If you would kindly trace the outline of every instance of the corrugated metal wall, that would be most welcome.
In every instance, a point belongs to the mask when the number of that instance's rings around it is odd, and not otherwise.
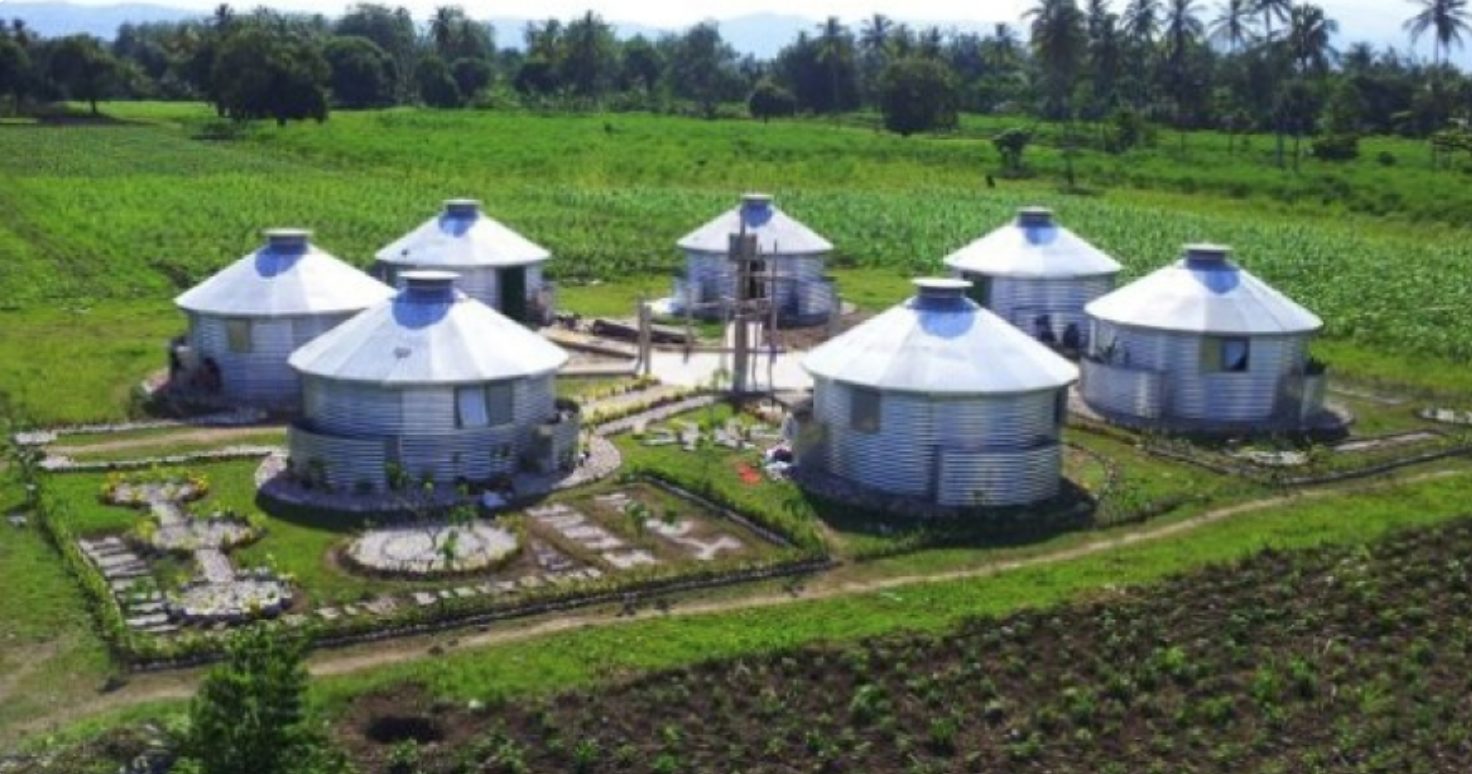
[[[522,456],[533,449],[536,426],[554,417],[555,388],[551,374],[514,382],[512,423],[498,427],[456,428],[455,385],[396,388],[307,377],[305,388],[305,411],[300,434],[304,439],[299,449],[294,433],[290,453],[297,464],[315,456],[322,459],[335,486],[351,486],[364,479],[383,485],[385,460],[394,461],[416,479],[428,473],[439,483],[449,483],[460,477],[479,480],[515,471]],[[364,444],[384,450],[382,454],[354,457]],[[341,440],[336,446],[323,439]]]
[[[293,351],[352,316],[344,313],[286,318],[249,318],[251,333],[251,351],[239,353],[230,350],[227,326],[229,320],[246,318],[227,318],[190,313],[190,344],[202,364],[205,357],[212,358],[220,368],[221,392],[232,403],[273,408],[295,408],[301,404],[301,388],[298,374],[286,363]]]
[[[1110,292],[1114,286],[1114,276],[1104,276],[1073,278],[1050,278],[993,276],[990,280],[989,309],[1021,330],[1035,337],[1038,332],[1037,317],[1048,315],[1056,341],[1061,342],[1068,324],[1076,324],[1082,346],[1088,345],[1089,321],[1082,309],[1086,304]],[[973,272],[957,272],[962,278],[974,281],[978,275]]]
[[[834,308],[836,295],[830,278],[825,275],[826,267],[825,258],[821,256],[767,256],[768,272],[774,265],[780,278],[773,292],[773,299],[778,309],[779,320],[786,322],[815,322],[826,318]],[[734,298],[737,272],[726,254],[691,252],[687,254],[687,268],[683,285],[699,304],[714,304],[728,297]],[[702,310],[704,317],[717,316],[721,310],[711,305]]]
[[[853,429],[851,413],[851,386],[821,379],[815,386],[814,419],[825,429],[821,455],[811,455],[833,474],[879,490],[951,504],[972,505],[977,489],[984,489],[989,504],[1014,504],[1045,499],[1058,491],[1062,459],[1057,452],[1059,433],[1058,403],[1062,390],[1017,395],[946,398],[906,393],[889,393],[881,396],[879,430],[871,433]]]
[[[940,494],[938,500],[942,505],[962,507],[981,505],[1021,505],[1049,499],[1057,495],[1061,485],[1062,447],[1056,443],[1032,449],[1001,452],[943,450],[940,456]]]
[[[1094,353],[1113,367],[1085,364],[1081,390],[1086,401],[1102,409],[1145,419],[1159,418],[1211,423],[1236,424],[1277,421],[1296,422],[1301,409],[1301,389],[1297,384],[1306,360],[1308,337],[1304,335],[1250,337],[1248,370],[1241,372],[1205,370],[1202,365],[1204,347],[1219,346],[1216,339],[1195,334],[1118,326],[1100,321],[1095,326]],[[1131,396],[1128,392],[1131,386],[1147,392],[1155,387],[1150,378],[1121,373],[1135,370],[1161,372],[1158,401],[1145,394]],[[1157,416],[1141,411],[1157,404]]]

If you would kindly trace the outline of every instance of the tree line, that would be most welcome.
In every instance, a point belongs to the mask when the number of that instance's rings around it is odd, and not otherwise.
[[[619,38],[610,24],[591,11],[572,19],[528,23],[519,46],[498,46],[496,30],[454,6],[440,7],[421,25],[402,7],[358,3],[336,19],[261,9],[239,14],[226,4],[200,20],[122,25],[111,42],[83,35],[44,40],[19,21],[0,26],[0,87],[17,113],[30,104],[65,98],[92,103],[108,98],[206,101],[231,120],[324,118],[330,108],[358,109],[407,104],[585,110],[634,110],[770,117],[877,110],[891,130],[906,133],[954,127],[958,112],[1026,114],[1039,119],[1108,129],[1070,135],[1072,142],[1128,147],[1150,127],[1275,133],[1282,158],[1283,138],[1315,135],[1346,139],[1369,133],[1425,137],[1464,125],[1472,109],[1472,82],[1447,57],[1469,31],[1467,0],[1409,0],[1405,31],[1412,46],[1430,39],[1430,60],[1359,41],[1336,49],[1337,23],[1317,5],[1286,0],[1150,0],[1039,0],[1017,24],[999,23],[985,33],[912,27],[877,14],[850,28],[835,17],[799,34],[768,61],[735,52],[713,21],[656,37]]]

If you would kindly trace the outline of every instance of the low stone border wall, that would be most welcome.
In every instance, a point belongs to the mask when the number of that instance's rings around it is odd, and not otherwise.
[[[274,446],[231,446],[223,449],[162,456],[119,460],[78,461],[62,456],[49,456],[41,462],[42,469],[54,473],[97,472],[142,469],[158,466],[172,466],[202,462],[215,462],[246,459],[255,459],[281,452],[282,448]]]

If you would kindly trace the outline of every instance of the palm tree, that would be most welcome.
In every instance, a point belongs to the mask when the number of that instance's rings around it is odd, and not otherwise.
[[[1158,30],[1160,15],[1159,0],[1130,0],[1124,11],[1122,18],[1126,35],[1137,44],[1147,45],[1154,42]]]
[[[820,27],[821,34],[815,42],[816,48],[815,52],[817,61],[825,66],[829,75],[830,97],[829,110],[836,115],[841,111],[839,88],[839,71],[848,55],[848,49],[850,48],[848,31],[836,16],[830,16]]]
[[[1444,62],[1452,44],[1462,47],[1462,33],[1472,31],[1466,0],[1410,0],[1421,7],[1421,11],[1406,21],[1403,28],[1410,33],[1413,46],[1428,31],[1432,31],[1434,44],[1433,60],[1436,65],[1432,86],[1433,123],[1438,124],[1443,91]],[[1434,142],[1432,148],[1432,164],[1436,165],[1438,153]]]
[[[1165,78],[1175,110],[1182,150],[1185,148],[1186,126],[1184,105],[1192,88],[1190,53],[1192,48],[1203,34],[1204,27],[1197,13],[1196,0],[1169,0],[1163,39],[1165,47],[1164,60],[1167,66]]]
[[[1260,14],[1263,21],[1263,40],[1270,56],[1273,52],[1274,36],[1273,20],[1286,21],[1291,14],[1292,0],[1254,0],[1255,11]],[[1285,149],[1284,144],[1284,135],[1281,118],[1275,118],[1274,125],[1277,164],[1281,170],[1284,166]],[[1272,91],[1277,91],[1278,83],[1268,84]]]
[[[459,17],[463,13],[459,7],[441,6],[436,8],[429,21],[428,31],[434,46],[440,56],[444,57],[451,47],[458,32]]]
[[[1219,14],[1210,24],[1209,32],[1211,40],[1225,46],[1230,53],[1236,53],[1251,36],[1251,24],[1252,0],[1227,0],[1219,7]]]
[[[1067,134],[1064,151],[1068,184],[1071,189],[1075,184],[1073,164],[1073,140],[1072,136],[1074,113],[1071,96],[1082,64],[1082,54],[1088,45],[1085,18],[1075,0],[1039,0],[1039,4],[1027,11],[1024,17],[1031,19],[1030,28],[1031,45],[1038,65],[1042,72],[1045,91],[1053,113],[1062,112],[1066,120]]]
[[[1409,0],[1422,8],[1419,12],[1406,21],[1402,27],[1410,34],[1413,46],[1429,31],[1433,32],[1434,50],[1433,59],[1436,64],[1442,64],[1452,45],[1461,46],[1463,33],[1472,33],[1472,23],[1469,19],[1468,0]]]
[[[1291,13],[1292,7],[1292,0],[1253,0],[1256,12],[1261,15],[1263,21],[1264,37],[1265,41],[1271,42],[1273,38],[1273,19],[1286,23]]]
[[[860,29],[859,46],[866,56],[874,57],[882,60],[887,52],[890,36],[894,28],[894,22],[885,15],[877,13],[863,22]]]
[[[1287,51],[1297,74],[1303,76],[1313,73],[1322,73],[1328,69],[1331,61],[1338,56],[1330,41],[1338,30],[1337,22],[1327,17],[1321,7],[1309,3],[1293,7],[1290,15],[1287,39]]]

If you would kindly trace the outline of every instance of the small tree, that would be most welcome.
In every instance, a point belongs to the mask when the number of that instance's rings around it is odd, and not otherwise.
[[[493,77],[493,72],[489,63],[483,59],[475,58],[463,58],[455,61],[451,67],[451,74],[461,96],[465,100],[470,100],[483,91],[491,84]]]
[[[348,108],[367,108],[391,104],[394,98],[395,70],[394,62],[378,45],[364,37],[352,36],[340,36],[332,39],[324,48],[324,55],[330,67],[332,95],[336,103]]]
[[[50,73],[52,78],[64,87],[70,98],[88,102],[93,116],[98,113],[97,102],[111,92],[116,86],[120,71],[119,63],[97,38],[87,35],[73,35],[56,41],[50,55]]]
[[[416,77],[421,98],[426,105],[437,108],[456,108],[462,104],[462,94],[445,61],[436,55],[429,55],[421,60],[416,70]]]
[[[1032,140],[1032,131],[1019,128],[1010,128],[993,137],[992,141],[1002,159],[1004,173],[1010,176],[1020,176],[1023,171],[1023,153]]]
[[[315,756],[315,743],[304,723],[304,694],[308,675],[302,663],[302,644],[299,639],[261,625],[247,627],[233,636],[227,645],[225,662],[214,668],[205,678],[190,708],[190,726],[186,752],[198,762],[200,774],[240,774],[285,773],[305,770],[304,761]]]
[[[786,117],[794,115],[796,111],[796,100],[790,92],[768,78],[763,78],[755,87],[748,101],[748,109],[752,116],[766,122],[773,117]]]
[[[236,121],[246,121],[270,118],[283,125],[290,120],[314,119],[321,122],[327,118],[327,89],[332,71],[315,44],[301,37],[251,25],[230,33],[221,45],[212,67],[212,79],[225,115]]]
[[[957,124],[958,91],[952,71],[939,61],[928,57],[911,57],[894,62],[886,68],[881,78],[880,93],[880,105],[886,129],[904,136],[917,132],[954,129]]]

